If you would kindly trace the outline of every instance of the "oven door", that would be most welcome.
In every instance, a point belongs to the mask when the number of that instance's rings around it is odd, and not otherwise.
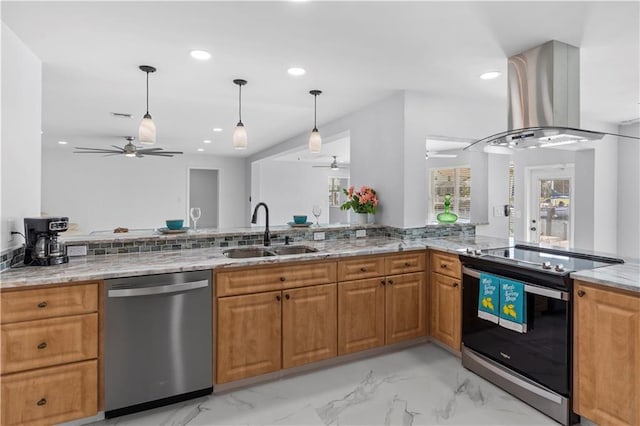
[[[527,311],[527,333],[521,333],[507,329],[496,324],[478,317],[479,270],[463,267],[463,288],[462,341],[464,346],[477,352],[564,396],[569,396],[570,364],[569,346],[570,338],[570,320],[569,293],[536,285],[525,283]]]

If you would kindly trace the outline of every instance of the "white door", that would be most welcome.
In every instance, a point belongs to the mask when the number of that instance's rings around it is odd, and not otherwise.
[[[528,204],[527,208],[528,216],[528,241],[548,245],[564,247],[569,247],[573,245],[573,226],[574,168],[572,164],[555,167],[535,168],[529,168],[528,191]]]

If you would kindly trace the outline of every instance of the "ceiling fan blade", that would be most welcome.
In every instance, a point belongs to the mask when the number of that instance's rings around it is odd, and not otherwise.
[[[163,148],[145,148],[141,149],[137,149],[137,152],[141,152],[145,153],[157,151],[163,151]]]
[[[104,155],[102,156],[105,157],[118,155],[122,155],[123,154],[119,152],[117,153],[112,153]]]
[[[152,155],[165,154],[173,154],[182,155],[183,153],[184,152],[176,151],[159,151],[161,152],[153,153],[147,153]]]
[[[118,154],[122,154],[122,152],[111,150],[93,150],[89,151],[73,151],[73,153],[83,153],[96,154],[101,153],[106,154],[113,153]]]
[[[110,145],[113,147],[122,152],[126,152],[124,151],[126,150],[121,147],[114,145]]]
[[[95,148],[79,147],[75,147],[75,149],[86,150],[84,151],[91,152],[100,152],[104,151],[111,152],[120,152],[120,150],[117,151],[105,148]]]
[[[148,153],[144,155],[152,156],[167,157],[173,157],[173,154],[161,153]]]

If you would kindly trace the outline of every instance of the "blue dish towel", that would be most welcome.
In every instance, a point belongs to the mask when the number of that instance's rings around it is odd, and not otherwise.
[[[516,281],[505,279],[500,279],[500,292],[499,325],[506,328],[522,333],[526,333],[527,329],[526,318],[526,301],[525,288],[524,284]]]
[[[500,289],[500,281],[498,277],[485,273],[481,273],[479,281],[478,313],[478,317],[497,324],[499,323],[499,310],[500,306],[499,301]]]

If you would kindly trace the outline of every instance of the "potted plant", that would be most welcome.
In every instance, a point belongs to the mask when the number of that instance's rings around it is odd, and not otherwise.
[[[376,213],[379,202],[375,190],[367,186],[362,186],[359,191],[355,191],[354,186],[351,186],[347,189],[343,189],[343,193],[347,196],[347,201],[340,206],[340,210],[347,210],[352,209],[357,215],[357,222],[360,224],[367,224],[367,215]]]

